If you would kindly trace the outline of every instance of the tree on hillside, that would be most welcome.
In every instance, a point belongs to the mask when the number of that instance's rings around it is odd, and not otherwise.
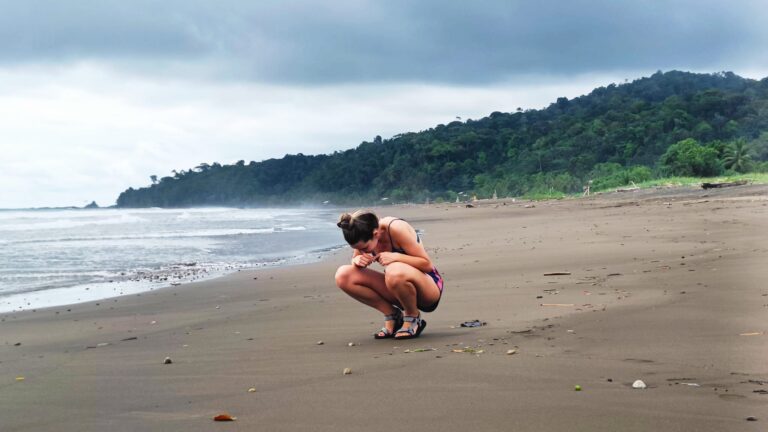
[[[756,160],[761,161],[768,161],[768,132],[762,132],[758,137],[758,138],[750,142],[749,146],[752,151],[754,156]]]
[[[738,139],[728,145],[725,150],[723,160],[725,168],[740,172],[745,172],[747,171],[751,161],[751,157],[748,153],[749,149],[744,139]]]
[[[718,158],[718,153],[716,149],[700,145],[695,139],[689,138],[671,145],[660,159],[661,166],[665,174],[679,176],[701,176],[705,177],[719,175],[722,171],[721,163]]]

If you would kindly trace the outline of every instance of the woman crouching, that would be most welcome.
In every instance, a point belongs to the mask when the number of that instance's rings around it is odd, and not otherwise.
[[[367,211],[358,211],[352,214],[342,214],[337,225],[342,231],[345,239],[354,250],[350,265],[341,266],[336,272],[335,279],[338,286],[352,298],[381,312],[384,316],[384,327],[373,336],[377,339],[391,338],[406,339],[418,337],[427,325],[426,321],[422,319],[419,311],[432,312],[437,308],[443,289],[443,281],[424,248],[414,228],[402,219],[391,217],[378,218],[374,213]],[[368,268],[374,261],[384,267],[385,271],[381,272]]]

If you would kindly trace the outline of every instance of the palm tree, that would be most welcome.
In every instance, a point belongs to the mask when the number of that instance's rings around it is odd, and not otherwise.
[[[738,172],[746,172],[752,157],[748,154],[749,150],[744,139],[739,139],[729,144],[726,148],[723,160],[725,168],[734,170]]]

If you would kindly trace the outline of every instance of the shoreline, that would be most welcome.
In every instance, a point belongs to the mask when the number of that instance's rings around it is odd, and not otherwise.
[[[625,430],[761,430],[768,395],[756,391],[768,388],[768,326],[767,268],[768,186],[718,191],[682,190],[675,194],[624,194],[529,203],[479,202],[474,208],[445,204],[376,208],[380,215],[396,214],[423,231],[422,240],[447,282],[440,308],[424,317],[430,324],[419,339],[374,341],[371,334],[382,325],[380,314],[352,301],[333,285],[333,271],[348,260],[348,251],[338,250],[316,263],[235,273],[211,280],[102,302],[3,315],[0,325],[0,429],[12,431],[169,430],[208,431],[214,415],[227,411],[238,418],[234,428],[323,431],[355,430],[390,431],[394,421],[422,430]],[[488,325],[462,329],[458,324],[477,318]],[[648,384],[645,390],[631,389],[637,378]]]
[[[30,311],[35,312],[57,307],[80,305],[89,302],[104,302],[119,298],[180,286],[188,286],[196,283],[213,281],[235,273],[259,271],[263,269],[298,266],[321,261],[328,256],[345,247],[344,244],[307,251],[298,255],[265,262],[261,262],[239,267],[233,265],[229,268],[217,270],[205,267],[189,269],[187,264],[175,264],[166,269],[147,271],[150,276],[138,273],[123,280],[84,284],[9,294],[0,296],[0,318],[6,314]],[[111,288],[113,292],[107,293],[94,288]],[[45,299],[31,298],[40,294],[44,295]],[[174,273],[174,271],[185,270],[189,274]],[[31,301],[38,302],[34,306]],[[157,275],[162,275],[159,281]]]

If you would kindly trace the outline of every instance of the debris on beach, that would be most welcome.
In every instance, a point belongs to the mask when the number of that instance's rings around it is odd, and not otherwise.
[[[487,322],[485,322],[475,319],[476,320],[466,321],[461,323],[459,327],[479,327],[487,325]]]
[[[256,391],[256,389],[252,387],[253,388],[249,388],[248,391],[250,393],[255,393]]]
[[[404,350],[404,353],[418,353],[423,352],[436,351],[436,349],[434,348],[418,348],[411,350],[412,349],[408,349]]]
[[[343,373],[343,375],[350,375],[352,372],[351,368],[344,368]]]
[[[86,346],[86,349],[93,349],[103,347],[110,345],[110,343],[104,342],[94,345]]]
[[[18,382],[24,381],[25,379],[25,377],[21,376],[18,377],[17,376],[15,380]]]
[[[549,303],[543,303],[539,305],[541,306],[550,307],[572,307],[575,305],[573,304],[567,304]]]
[[[750,332],[748,333],[741,333],[740,336],[754,336],[761,335],[764,333],[760,332]]]
[[[750,416],[745,419],[748,421],[756,421],[758,420],[757,417],[751,416]]]
[[[581,391],[582,389],[583,388],[579,385],[575,385],[574,387],[574,391]]]
[[[164,364],[172,364],[173,362],[171,358],[170,357],[166,357],[164,360]]]
[[[357,345],[353,342],[349,342],[348,345],[349,347],[353,347]]]
[[[452,352],[457,353],[465,353],[480,354],[484,353],[484,350],[470,347],[465,347],[461,349],[453,349]]]
[[[636,380],[632,385],[633,388],[636,389],[646,389],[647,387],[647,385],[641,380]]]
[[[517,349],[509,349],[511,350],[507,350],[506,354],[509,355],[513,355],[517,353]]]
[[[324,342],[322,341],[317,341],[317,345],[324,345]]]
[[[571,272],[552,272],[548,273],[544,273],[543,276],[556,276],[571,275]]]
[[[225,413],[224,413],[216,415],[213,419],[215,421],[221,421],[219,422],[228,421],[234,421],[238,418],[231,416],[232,415]]]
[[[739,181],[730,182],[712,183],[705,182],[700,186],[704,189],[720,188],[738,186],[745,185],[750,182],[746,180],[741,180]]]

